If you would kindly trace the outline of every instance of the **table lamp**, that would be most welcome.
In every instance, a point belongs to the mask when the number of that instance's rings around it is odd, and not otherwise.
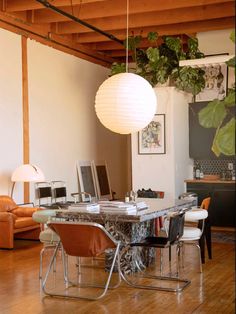
[[[13,196],[14,186],[15,186],[15,182],[35,182],[44,181],[45,179],[45,177],[42,171],[38,166],[30,164],[24,164],[16,168],[11,177],[11,182],[12,180],[13,184],[11,192],[11,197]]]

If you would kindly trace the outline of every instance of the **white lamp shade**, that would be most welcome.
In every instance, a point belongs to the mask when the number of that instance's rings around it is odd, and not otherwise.
[[[147,126],[154,116],[156,112],[157,102],[156,95],[152,87],[147,80],[138,75],[131,73],[120,73],[109,78],[100,86],[97,92],[95,102],[95,110],[98,118],[104,126],[114,132],[122,134],[127,134],[139,131],[140,130]]]
[[[11,180],[14,182],[35,182],[44,181],[45,179],[44,175],[41,169],[37,166],[29,164],[24,164],[15,169],[11,177]]]

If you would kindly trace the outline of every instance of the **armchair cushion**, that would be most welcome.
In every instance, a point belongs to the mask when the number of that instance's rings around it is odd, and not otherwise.
[[[40,208],[30,207],[18,207],[14,209],[11,212],[18,217],[32,217],[33,213],[38,210],[40,210]]]
[[[11,197],[4,195],[0,197],[0,212],[6,212],[11,211],[16,208],[17,208],[17,204],[13,201]]]
[[[28,217],[19,217],[15,222],[14,228],[17,229],[25,228],[28,227],[32,226],[36,226],[39,224],[35,222],[34,222],[32,218]]]

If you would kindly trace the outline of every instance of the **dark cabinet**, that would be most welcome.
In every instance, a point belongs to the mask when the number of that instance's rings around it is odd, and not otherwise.
[[[212,226],[231,227],[235,227],[235,184],[226,183],[228,184],[220,183],[187,183],[187,192],[195,192],[198,196],[198,205],[200,205],[203,199],[209,196],[211,197],[211,202],[209,210],[210,221]]]

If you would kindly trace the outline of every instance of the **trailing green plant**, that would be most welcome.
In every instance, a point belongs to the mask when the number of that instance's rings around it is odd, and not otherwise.
[[[181,39],[177,37],[163,36],[159,38],[157,32],[149,32],[147,38],[151,45],[146,49],[140,49],[139,46],[143,36],[130,36],[125,40],[124,45],[130,51],[132,51],[132,59],[136,66],[130,70],[148,80],[153,87],[158,83],[163,84],[169,79],[178,89],[189,92],[195,95],[199,93],[205,85],[204,75],[204,71],[198,68],[180,67],[179,62],[180,60],[204,57],[203,53],[200,52],[198,48],[198,42],[197,38],[189,38],[187,44],[187,49],[183,49],[183,43]],[[111,70],[111,75],[119,73],[125,72],[125,68],[124,64],[113,63]],[[159,41],[163,42],[159,45],[158,45]]]
[[[215,99],[210,102],[200,111],[198,116],[200,125],[206,128],[215,128],[216,130],[212,146],[212,150],[217,157],[218,157],[222,154],[227,156],[231,156],[235,155],[235,82],[233,87],[228,90],[228,94],[223,100]],[[235,56],[225,63],[230,67],[235,67]],[[235,44],[235,31],[233,31],[230,36],[230,38]]]

